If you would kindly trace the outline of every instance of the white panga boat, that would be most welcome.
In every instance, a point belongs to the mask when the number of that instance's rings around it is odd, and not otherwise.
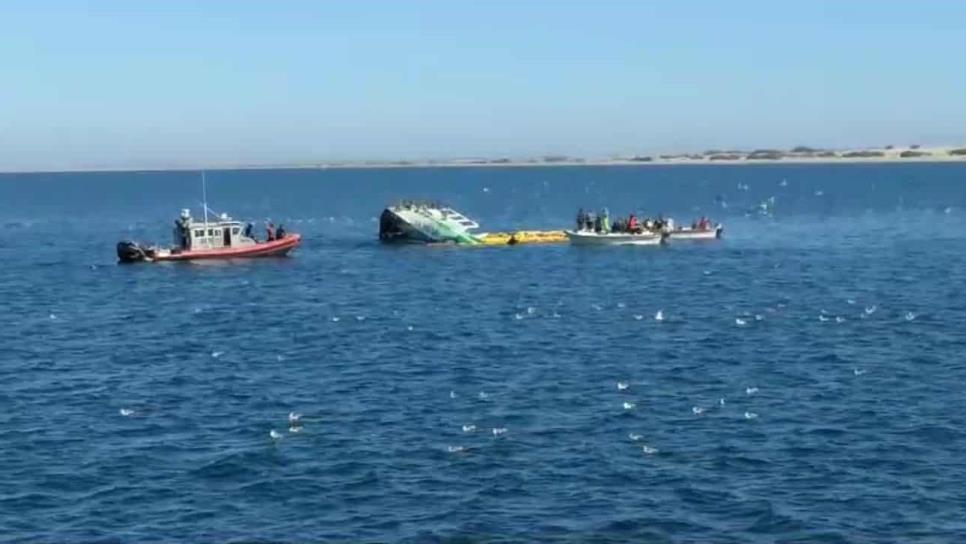
[[[673,241],[680,240],[712,240],[721,238],[724,230],[723,226],[719,223],[712,227],[702,228],[679,227],[674,229],[667,230],[668,238]]]
[[[617,232],[612,232],[600,233],[593,231],[582,230],[578,231],[566,230],[565,233],[571,243],[577,245],[627,245],[654,246],[662,244],[665,239],[665,235],[661,233],[656,233],[647,231],[639,233]]]

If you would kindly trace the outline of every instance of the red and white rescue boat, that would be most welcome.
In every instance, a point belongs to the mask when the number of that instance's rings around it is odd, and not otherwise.
[[[197,221],[192,218],[188,209],[182,211],[181,218],[175,221],[174,236],[174,245],[169,247],[145,246],[132,241],[122,241],[117,244],[117,253],[119,261],[123,263],[253,258],[285,256],[301,243],[301,236],[296,233],[281,233],[273,239],[265,241],[258,241],[251,235],[251,224],[244,227],[241,222],[234,220],[223,214],[214,221]]]

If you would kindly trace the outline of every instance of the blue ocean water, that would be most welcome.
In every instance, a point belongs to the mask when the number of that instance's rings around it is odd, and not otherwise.
[[[116,266],[113,244],[121,238],[166,241],[180,207],[201,208],[197,172],[0,175],[0,542],[359,542],[960,542],[966,535],[966,394],[966,304],[966,165],[904,165],[603,167],[244,171],[208,172],[210,207],[245,219],[270,219],[304,235],[304,245],[289,258],[231,264]],[[650,248],[583,248],[564,245],[483,248],[385,247],[376,243],[377,215],[394,199],[423,197],[445,200],[491,229],[568,227],[578,206],[666,214],[688,221],[705,213],[726,224],[725,239],[717,243]],[[300,433],[289,431],[288,413],[302,413]]]

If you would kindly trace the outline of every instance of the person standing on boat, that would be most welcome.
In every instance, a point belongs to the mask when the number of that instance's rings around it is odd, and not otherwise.
[[[586,214],[582,207],[577,211],[577,216],[576,220],[577,226],[576,230],[579,231],[584,229],[586,224]]]
[[[611,229],[609,214],[609,210],[606,208],[604,208],[601,213],[601,232],[608,233]]]
[[[253,227],[252,223],[247,223],[247,224],[244,231],[244,236],[251,239],[254,239],[253,231]]]
[[[631,214],[628,221],[628,232],[634,233],[638,232],[638,227],[639,227],[637,218],[635,214]]]
[[[280,240],[285,238],[286,234],[286,232],[283,225],[281,224],[280,224],[277,229],[276,234],[276,239]]]
[[[266,227],[267,241],[274,241],[276,236],[276,232],[274,224],[271,222],[269,222]]]

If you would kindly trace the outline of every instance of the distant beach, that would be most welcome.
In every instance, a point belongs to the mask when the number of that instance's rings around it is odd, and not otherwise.
[[[966,162],[966,146],[938,146],[928,147],[912,145],[841,149],[826,149],[801,146],[786,150],[765,148],[749,150],[725,149],[713,149],[698,153],[673,153],[645,154],[591,158],[563,155],[551,155],[525,158],[477,157],[455,159],[324,161],[261,164],[215,163],[193,165],[100,167],[96,166],[29,171],[8,171],[0,173],[79,172],[113,172],[219,170],[322,169],[446,168],[465,167],[544,167],[551,166],[716,165],[807,164]]]

